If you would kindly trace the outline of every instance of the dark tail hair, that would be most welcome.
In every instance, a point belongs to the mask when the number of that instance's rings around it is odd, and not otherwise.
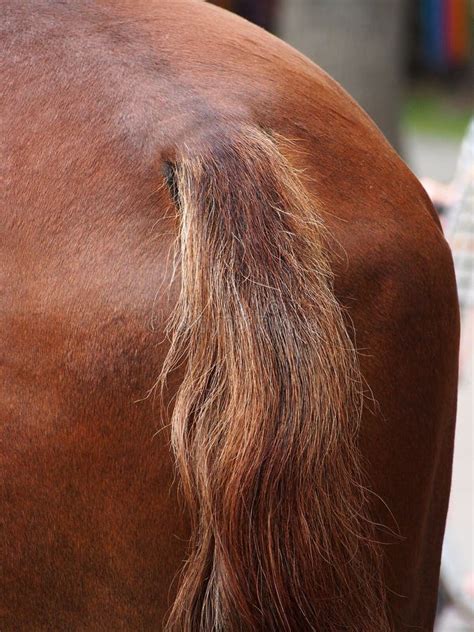
[[[380,553],[374,538],[361,479],[357,438],[362,406],[362,389],[356,354],[332,288],[332,275],[325,252],[323,225],[297,174],[278,148],[279,141],[259,129],[245,126],[208,141],[207,148],[181,156],[173,167],[173,192],[179,209],[181,294],[171,324],[172,342],[161,379],[180,364],[185,366],[172,417],[172,442],[184,491],[193,522],[190,552],[168,625],[172,632],[282,632],[325,631],[384,632],[388,629]]]

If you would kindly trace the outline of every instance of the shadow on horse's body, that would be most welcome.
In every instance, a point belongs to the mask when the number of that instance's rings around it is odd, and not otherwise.
[[[160,630],[173,603],[170,630],[351,630],[359,632],[432,628],[441,548],[450,481],[455,404],[458,328],[456,295],[450,255],[428,200],[418,183],[363,112],[324,72],[282,42],[220,9],[191,0],[62,2],[6,0],[3,4],[2,117],[6,150],[1,162],[6,184],[0,250],[4,280],[1,298],[1,445],[2,587],[0,591],[1,630]],[[360,426],[361,384],[366,384]],[[166,379],[147,397],[160,374]],[[175,276],[172,252],[178,238]],[[170,337],[164,329],[172,313]]]

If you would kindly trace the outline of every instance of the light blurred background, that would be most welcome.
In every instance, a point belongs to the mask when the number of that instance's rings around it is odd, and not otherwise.
[[[474,229],[474,196],[473,192],[474,126],[467,132],[473,110],[474,66],[472,52],[474,40],[474,0],[215,0],[215,4],[223,6],[275,33],[306,54],[340,82],[369,114],[422,182],[442,215],[446,235],[453,248],[460,287],[463,331],[458,421],[452,491],[443,559],[438,618],[436,632],[466,632],[474,630],[474,559],[473,552],[474,512],[473,506],[474,478],[473,414],[474,406],[474,308],[473,293]]]

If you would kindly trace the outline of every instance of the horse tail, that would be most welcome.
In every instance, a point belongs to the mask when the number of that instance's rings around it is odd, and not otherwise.
[[[207,632],[341,630],[380,632],[388,630],[380,552],[375,541],[362,482],[357,439],[363,398],[356,353],[333,290],[333,275],[326,255],[323,224],[297,173],[283,154],[279,139],[251,126],[231,130],[209,139],[198,151],[188,150],[170,166],[169,180],[180,218],[179,255],[181,290],[171,323],[171,347],[163,369],[163,379],[179,365],[184,373],[172,414],[172,443],[184,492],[193,524],[190,551],[167,627],[172,632]]]

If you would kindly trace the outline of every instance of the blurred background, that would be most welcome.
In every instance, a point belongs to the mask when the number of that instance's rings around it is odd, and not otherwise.
[[[424,185],[441,215],[447,237],[453,249],[460,295],[463,332],[461,351],[459,407],[452,492],[443,557],[438,618],[436,632],[466,632],[474,630],[474,562],[473,545],[474,523],[474,453],[473,436],[474,386],[474,125],[469,126],[473,111],[474,65],[472,51],[474,40],[474,0],[217,0],[213,2],[231,10],[273,32],[306,54],[337,80],[371,116]]]

